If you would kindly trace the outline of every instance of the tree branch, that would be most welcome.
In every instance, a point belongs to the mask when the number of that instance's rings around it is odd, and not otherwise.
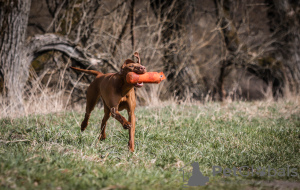
[[[96,66],[101,66],[105,64],[109,64],[115,71],[119,71],[119,68],[116,68],[116,66],[108,62],[108,60],[100,58],[96,58],[96,57],[86,52],[80,47],[76,44],[68,39],[62,36],[60,36],[53,34],[46,34],[44,35],[37,35],[30,39],[27,43],[27,48],[27,55],[28,63],[30,63],[37,57],[42,54],[46,52],[56,50],[54,51],[59,51],[70,57],[72,59],[79,63],[79,65],[83,66],[85,68],[96,69],[95,65]]]

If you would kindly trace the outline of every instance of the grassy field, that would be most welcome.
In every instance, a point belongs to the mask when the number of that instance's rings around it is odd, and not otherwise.
[[[6,118],[0,119],[0,189],[112,189],[275,189],[297,189],[300,185],[300,114],[299,103],[281,101],[276,103],[272,102],[235,102],[226,104],[212,103],[197,105],[168,105],[157,107],[139,107],[136,111],[137,120],[136,135],[136,152],[130,153],[127,148],[128,134],[114,119],[110,118],[108,122],[106,141],[98,142],[97,138],[99,134],[103,110],[95,110],[91,116],[90,123],[86,131],[81,134],[79,125],[83,117],[83,113],[68,112],[43,115],[33,115],[28,117],[12,119]],[[185,173],[185,184],[191,175],[191,162],[198,162],[203,175],[209,177],[209,182],[203,187],[193,187],[183,186],[183,175],[182,166]],[[251,172],[250,167],[256,172],[259,167],[272,168],[271,173],[261,176],[256,174],[245,177],[240,174],[227,176],[221,173],[213,176],[212,171],[213,165],[231,169],[235,167],[239,169],[243,166],[250,166],[241,170],[243,175]],[[277,174],[272,173],[276,170]]]

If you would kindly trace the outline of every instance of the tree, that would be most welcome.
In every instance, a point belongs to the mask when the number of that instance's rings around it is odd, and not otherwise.
[[[233,5],[232,5],[234,1],[230,0],[215,0],[216,12],[218,19],[217,23],[220,27],[220,34],[226,48],[226,52],[223,59],[220,63],[220,72],[217,84],[217,91],[219,95],[219,99],[222,101],[226,96],[226,92],[224,86],[224,81],[226,76],[232,68],[228,68],[231,66],[242,69],[246,72],[261,79],[265,85],[271,87],[273,97],[277,98],[284,95],[283,93],[286,81],[286,70],[281,62],[277,60],[274,56],[268,53],[264,53],[258,56],[252,56],[253,53],[248,50],[247,44],[240,41],[238,34],[237,29],[234,22],[232,18],[233,12]],[[271,39],[268,40],[272,41]]]
[[[193,75],[189,71],[189,66],[185,62],[189,63],[189,58],[187,58],[187,62],[183,60],[190,56],[185,52],[188,52],[187,43],[180,44],[179,41],[181,40],[185,42],[187,34],[186,30],[188,22],[188,16],[193,14],[192,2],[181,0],[168,0],[164,1],[156,0],[150,0],[150,4],[158,22],[162,25],[162,29],[161,33],[162,37],[162,42],[164,45],[163,59],[164,65],[164,71],[167,75],[167,80],[172,81],[169,87],[169,92],[173,93],[181,99],[183,98],[187,90],[189,90],[191,84],[195,83],[192,78]]]
[[[226,53],[227,56],[221,61],[220,66],[220,72],[219,77],[217,83],[217,89],[219,96],[219,100],[223,100],[226,96],[226,92],[224,88],[224,80],[226,75],[225,70],[234,63],[234,60],[233,60],[236,56],[240,43],[239,44],[239,39],[237,34],[237,30],[230,17],[230,6],[231,8],[230,0],[225,0],[223,1],[219,0],[215,0],[216,10],[216,14],[218,18],[217,24],[218,22],[219,24],[221,29],[220,30],[221,35],[228,53]]]
[[[0,71],[1,75],[4,79],[4,93],[10,98],[10,103],[14,103],[14,105],[22,109],[23,100],[22,95],[22,89],[28,76],[28,66],[26,57],[25,44],[26,31],[28,20],[29,11],[30,11],[31,0],[17,0],[7,1],[3,0],[5,1],[0,1],[0,32],[1,36],[0,43]]]
[[[300,5],[300,1],[291,1],[287,0],[277,1],[273,0],[271,1],[265,0],[268,7],[269,29],[273,36],[276,40],[271,44],[273,48],[272,55],[283,62],[283,68],[286,75],[285,75],[288,91],[298,94],[300,91],[300,66],[300,35],[299,31],[300,23],[299,21],[300,17],[300,11],[299,13]]]
[[[46,52],[55,50],[63,53],[85,68],[88,67],[95,70],[94,65],[106,63],[108,62],[104,59],[99,59],[90,54],[69,39],[65,37],[53,34],[37,35],[26,41],[26,32],[31,2],[31,0],[12,0],[8,1],[0,1],[0,31],[1,35],[0,44],[0,74],[4,80],[4,87],[3,92],[9,101],[8,104],[20,110],[23,110],[23,91],[25,83],[28,79],[30,63],[38,56]],[[78,31],[79,34],[82,31]]]

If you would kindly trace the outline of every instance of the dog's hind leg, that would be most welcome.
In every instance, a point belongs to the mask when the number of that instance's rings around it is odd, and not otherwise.
[[[96,104],[99,99],[99,98],[96,93],[93,92],[93,88],[91,88],[91,85],[87,90],[87,96],[86,111],[84,120],[82,122],[81,127],[81,131],[84,131],[86,128],[88,124],[88,122],[90,115],[94,108]]]
[[[108,107],[107,107],[105,103],[104,104],[104,116],[102,120],[101,127],[101,133],[98,139],[100,140],[104,140],[106,139],[106,135],[105,132],[107,120],[109,119],[110,115],[110,111]]]

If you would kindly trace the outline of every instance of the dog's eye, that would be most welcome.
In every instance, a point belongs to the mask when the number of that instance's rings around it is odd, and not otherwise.
[[[132,68],[133,67],[135,66],[130,65],[132,66],[128,66]]]

